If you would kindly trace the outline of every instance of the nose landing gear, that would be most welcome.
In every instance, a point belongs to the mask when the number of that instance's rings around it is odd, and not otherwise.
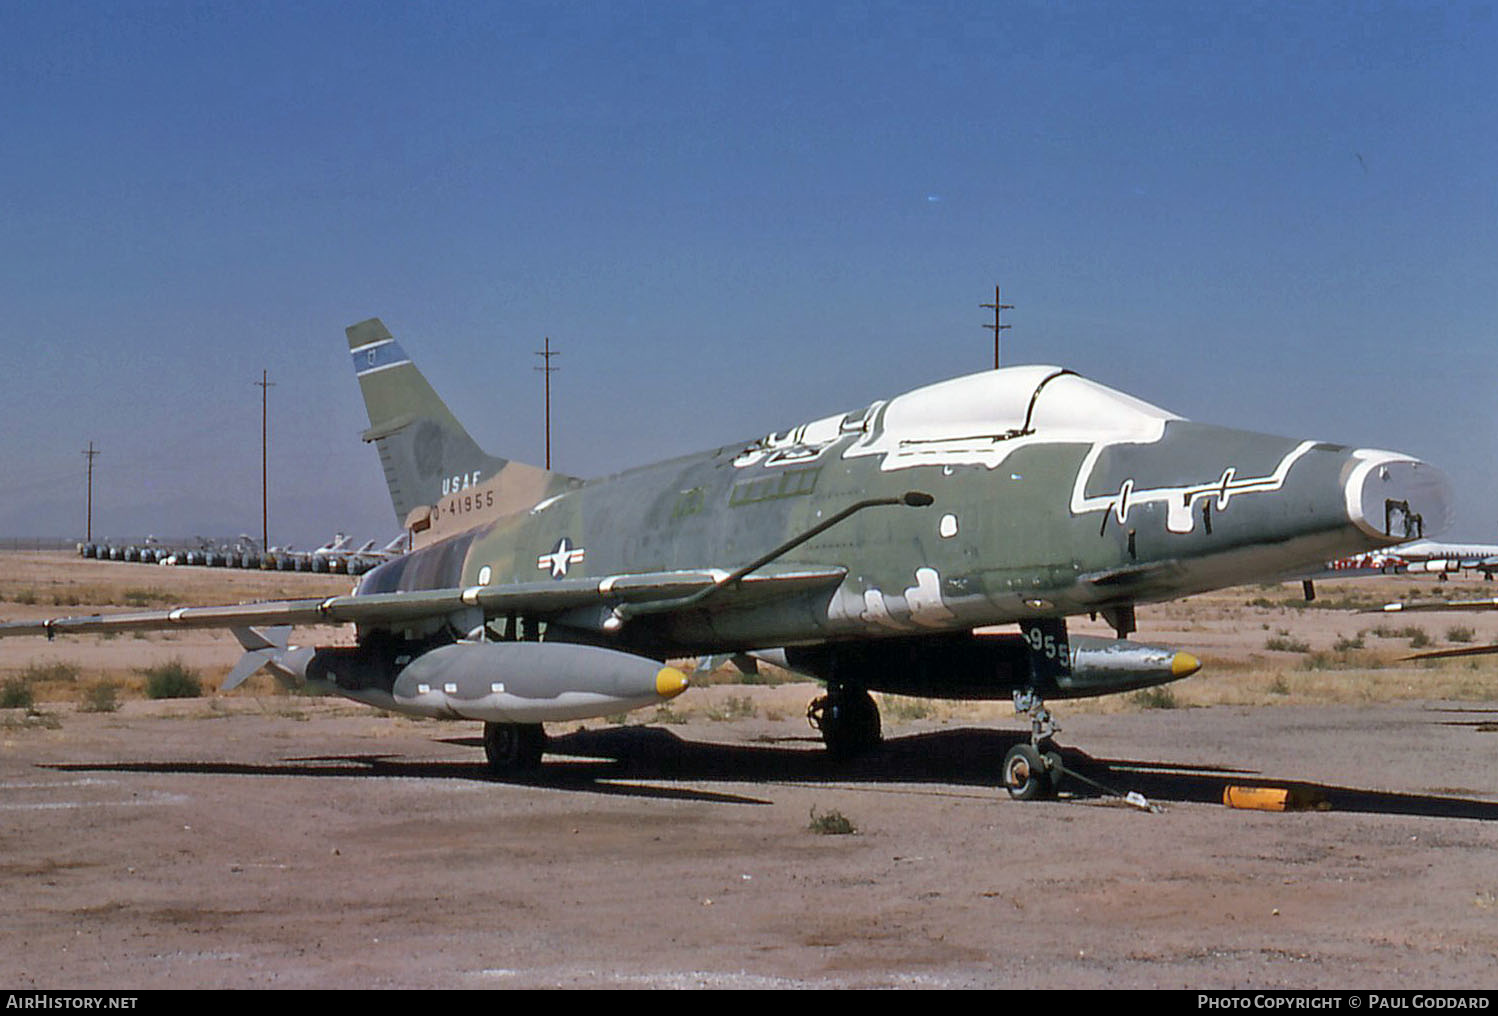
[[[1006,754],[1003,767],[1003,782],[1010,796],[1016,800],[1027,801],[1054,796],[1065,771],[1060,754],[1054,744],[1053,737],[1060,729],[1038,692],[1032,688],[1014,692],[1015,711],[1029,714],[1031,722],[1031,741],[1013,746]]]
[[[1003,770],[1004,783],[1009,794],[1015,800],[1026,801],[1050,797],[1056,792],[1064,770],[1059,752],[1054,749],[1044,752],[1029,744],[1019,744],[1010,749],[1005,758]]]

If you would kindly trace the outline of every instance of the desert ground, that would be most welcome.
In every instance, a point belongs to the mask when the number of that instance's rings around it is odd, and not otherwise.
[[[1176,645],[1204,659],[1200,674],[1156,692],[1055,705],[1067,766],[1106,790],[1141,794],[1150,808],[1133,807],[1079,779],[1057,801],[1016,803],[997,785],[999,760],[1027,730],[1009,705],[883,698],[884,746],[855,762],[829,761],[803,717],[816,688],[791,676],[749,685],[714,673],[662,710],[554,727],[544,768],[529,780],[496,780],[483,768],[478,726],[395,718],[343,701],[285,694],[264,676],[225,696],[213,690],[239,654],[232,637],[211,633],[0,641],[0,893],[0,986],[22,988],[383,987],[847,987],[1498,988],[1498,658],[1407,663],[1409,651],[1498,642],[1498,614],[1367,615],[1356,609],[1411,595],[1494,595],[1490,583],[1385,578],[1319,583],[1316,603],[1304,603],[1298,584],[1244,588],[1140,609],[1138,640]],[[342,592],[348,578],[83,561],[65,554],[0,554],[0,617],[7,619]],[[1324,806],[1276,813],[1223,805],[1227,786],[1293,788]],[[170,664],[202,678],[201,697],[147,699],[149,672]],[[347,641],[345,631],[298,631],[299,643]]]

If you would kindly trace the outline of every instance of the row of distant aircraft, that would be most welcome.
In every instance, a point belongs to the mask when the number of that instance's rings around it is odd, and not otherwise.
[[[1328,562],[1323,570],[1305,576],[1309,578],[1331,578],[1402,574],[1435,574],[1443,582],[1451,575],[1467,572],[1479,573],[1490,582],[1498,568],[1498,545],[1464,544],[1445,543],[1432,540],[1419,540],[1386,549],[1342,558]]]
[[[405,532],[379,549],[373,539],[356,548],[349,547],[352,539],[339,532],[333,539],[311,551],[299,551],[291,547],[272,546],[268,552],[261,552],[258,542],[244,535],[234,544],[216,544],[201,539],[196,546],[184,548],[162,543],[153,537],[131,544],[85,543],[78,546],[79,554],[85,558],[177,566],[199,566],[359,575],[403,553],[409,540]]]
[[[1406,454],[1201,425],[1055,366],[1016,366],[955,378],[701,453],[588,481],[491,455],[479,448],[378,318],[346,329],[349,350],[396,516],[413,539],[410,552],[372,569],[349,596],[7,622],[0,636],[65,635],[186,627],[229,627],[246,651],[223,685],[228,690],[262,667],[288,685],[316,687],[398,713],[482,722],[488,763],[500,774],[537,766],[546,747],[543,725],[656,706],[683,692],[689,678],[665,660],[718,654],[775,659],[826,684],[808,713],[834,755],[868,751],[881,737],[873,690],[946,699],[1011,699],[1032,730],[1004,759],[1001,778],[1016,799],[1051,794],[1063,772],[1048,700],[1104,695],[1181,679],[1201,667],[1189,652],[1131,641],[1137,607],[1231,585],[1270,580],[1435,535],[1448,517],[1449,485],[1439,470]],[[295,647],[292,625],[354,624],[357,646]],[[1116,638],[1069,635],[1067,617],[1101,614]]]

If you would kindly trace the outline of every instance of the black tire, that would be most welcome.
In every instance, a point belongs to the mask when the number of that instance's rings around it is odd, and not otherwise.
[[[1045,758],[1031,744],[1019,744],[1010,749],[1005,758],[1003,768],[1004,784],[1013,800],[1028,801],[1048,796],[1054,789],[1053,774]]]
[[[882,725],[877,705],[867,691],[857,688],[842,688],[817,701],[811,708],[829,754],[837,758],[850,758],[873,750],[882,740]]]
[[[484,748],[489,767],[494,774],[503,776],[532,771],[538,768],[545,750],[546,738],[542,724],[515,724],[486,722],[484,728]]]

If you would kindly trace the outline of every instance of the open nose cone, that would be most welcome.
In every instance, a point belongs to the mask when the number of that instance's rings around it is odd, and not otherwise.
[[[1369,535],[1394,543],[1430,537],[1441,533],[1449,524],[1452,500],[1450,483],[1444,473],[1432,465],[1403,454],[1365,449],[1352,452],[1345,482],[1346,506],[1349,519]]]

